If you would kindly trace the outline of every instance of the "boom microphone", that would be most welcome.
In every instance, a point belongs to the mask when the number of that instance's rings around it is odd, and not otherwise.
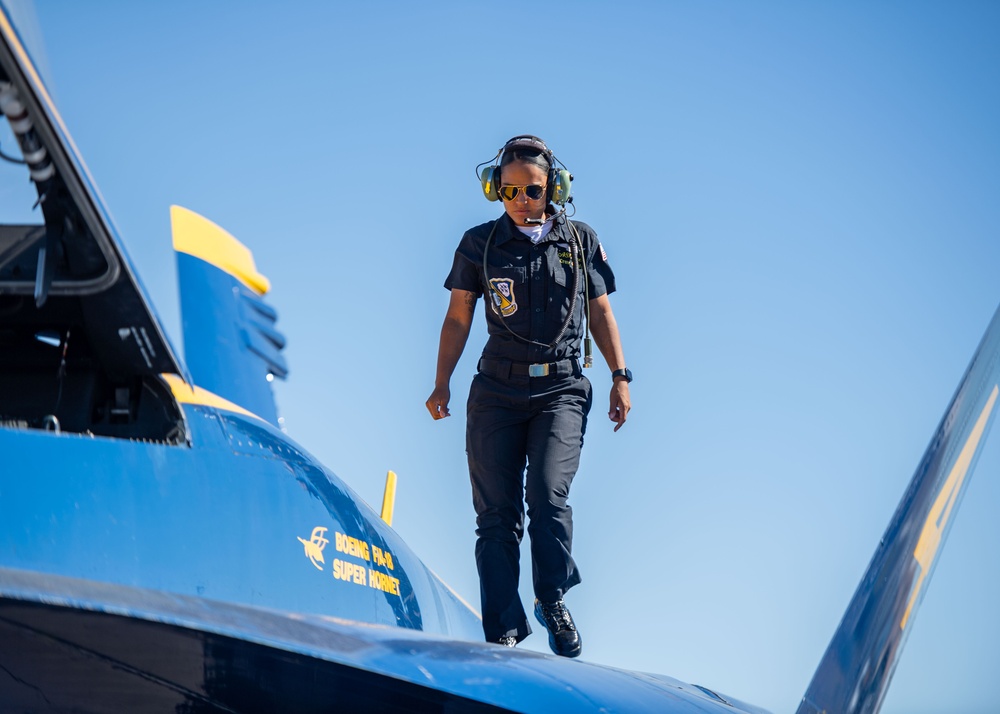
[[[525,218],[524,223],[528,225],[541,225],[557,218],[558,216],[566,214],[566,207],[562,206],[559,210],[548,217],[543,219],[535,218]],[[571,203],[573,201],[567,201],[567,203]]]

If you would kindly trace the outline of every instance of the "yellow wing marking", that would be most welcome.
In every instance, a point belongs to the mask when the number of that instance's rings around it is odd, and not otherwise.
[[[968,439],[964,445],[925,521],[913,554],[920,567],[920,573],[911,593],[907,606],[900,624],[901,629],[905,629],[907,622],[939,549],[943,533],[950,518],[957,498],[976,452],[998,395],[998,386],[995,385],[985,406],[980,414]]]

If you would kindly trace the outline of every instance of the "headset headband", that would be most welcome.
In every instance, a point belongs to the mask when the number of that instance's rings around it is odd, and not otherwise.
[[[500,176],[500,167],[507,152],[522,148],[540,152],[549,164],[546,200],[564,207],[566,203],[572,202],[571,191],[572,176],[563,164],[559,162],[561,169],[556,166],[557,160],[552,152],[540,138],[532,135],[520,135],[509,139],[492,159],[478,165],[476,169],[484,195],[491,203],[499,200],[498,192]],[[480,167],[489,164],[480,173]]]
[[[540,138],[530,135],[520,135],[508,140],[502,149],[502,153],[506,153],[508,150],[516,148],[531,148],[542,152],[548,157],[552,157],[552,153]]]

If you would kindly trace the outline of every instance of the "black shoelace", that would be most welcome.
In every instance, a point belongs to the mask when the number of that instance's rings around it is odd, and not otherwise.
[[[561,600],[550,604],[540,603],[543,617],[553,633],[565,630],[575,631],[575,626],[568,611],[565,607],[563,601]]]

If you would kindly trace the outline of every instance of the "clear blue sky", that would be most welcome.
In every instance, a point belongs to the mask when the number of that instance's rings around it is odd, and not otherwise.
[[[626,428],[614,435],[603,414],[610,380],[600,359],[591,375],[598,395],[572,500],[583,584],[567,597],[585,639],[584,659],[700,683],[780,713],[794,710],[1000,297],[1000,4],[988,2],[819,2],[335,3],[193,2],[149,3],[50,0],[37,5],[57,100],[176,344],[181,342],[167,207],[174,202],[201,213],[246,242],[272,284],[292,375],[276,392],[290,434],[376,505],[387,468],[400,473],[396,528],[444,579],[476,602],[473,519],[464,455],[464,399],[485,334],[481,317],[453,381],[453,418],[435,424],[425,412],[447,293],[441,286],[462,231],[500,213],[482,198],[473,171],[515,133],[539,134],[574,173],[577,215],[599,231],[621,288],[612,298],[632,371],[634,408]],[[883,712],[987,712],[996,707],[991,685],[999,666],[1000,437],[995,433],[980,461],[899,665]],[[546,649],[538,633],[524,645]]]

